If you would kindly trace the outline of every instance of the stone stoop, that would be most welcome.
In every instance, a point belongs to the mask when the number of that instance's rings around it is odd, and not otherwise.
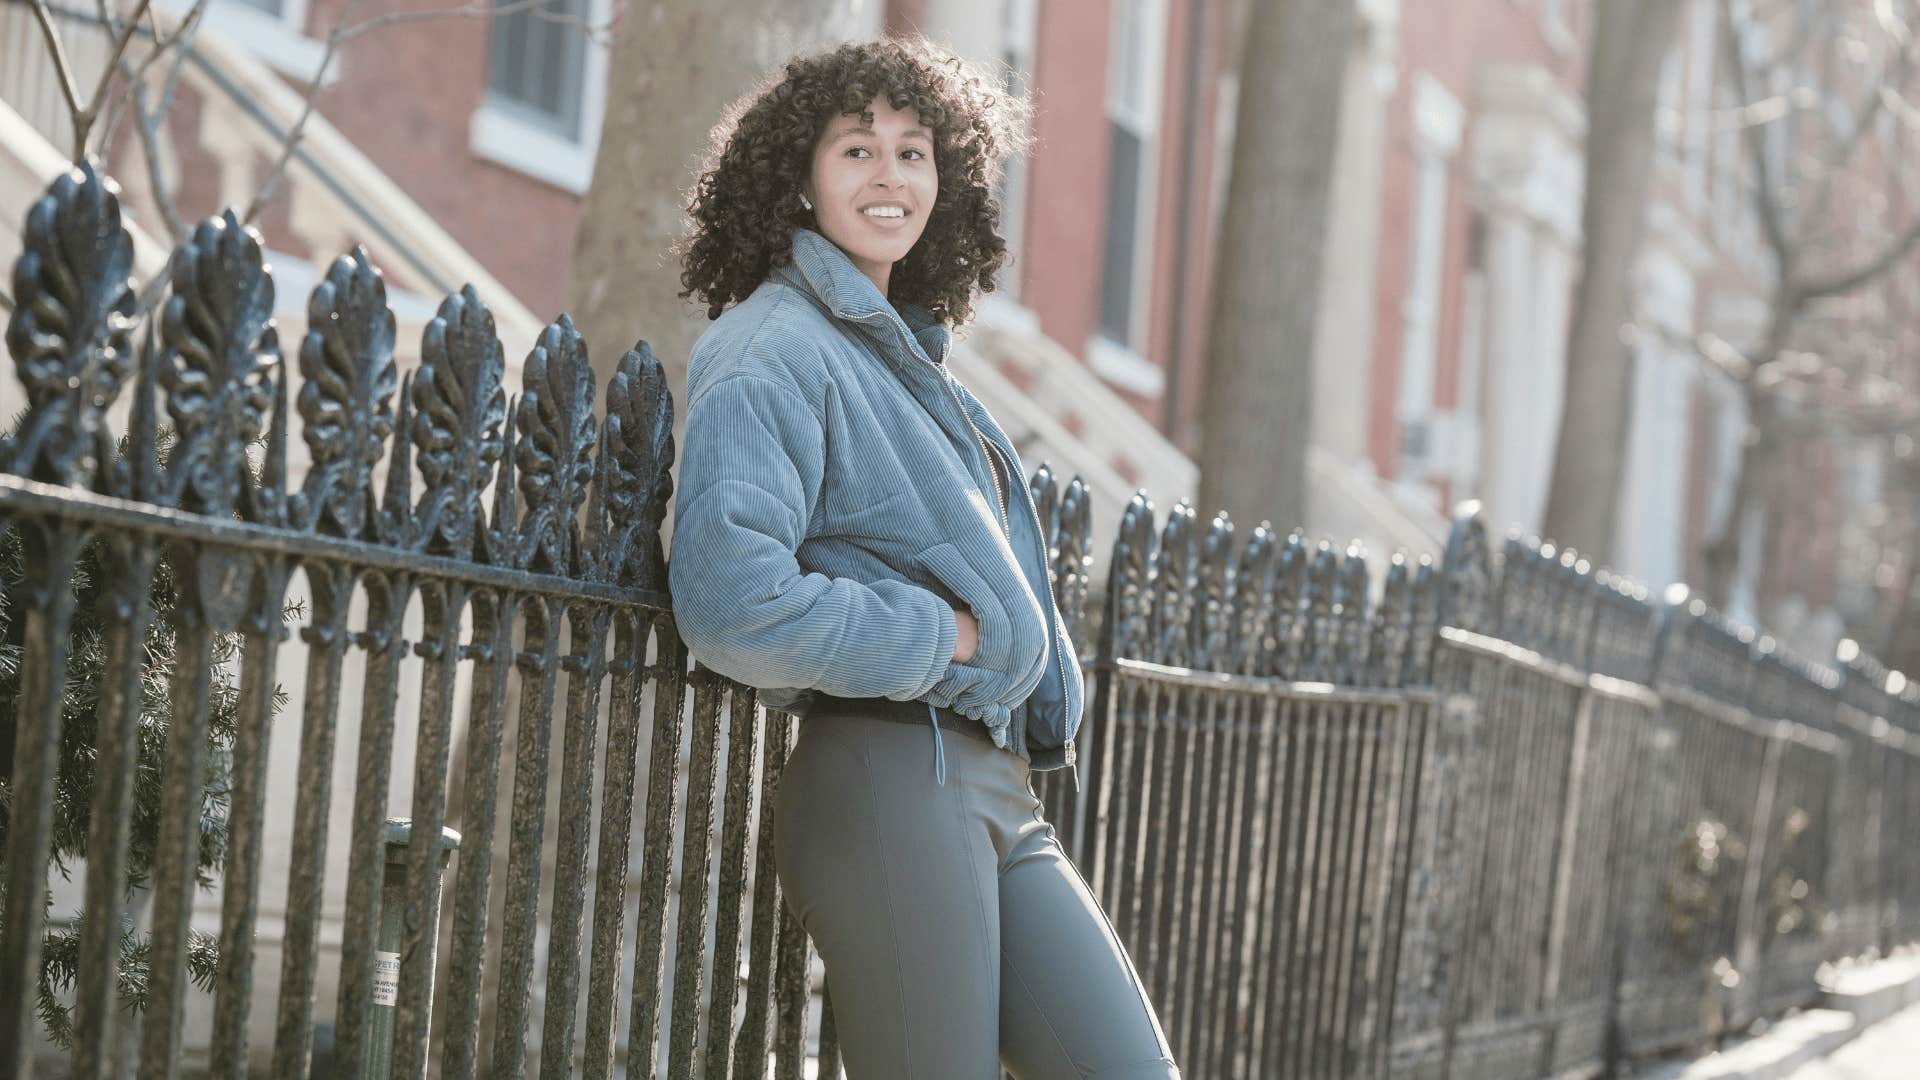
[[[1696,1059],[1656,1063],[1630,1075],[1648,1080],[1784,1080],[1799,1068],[1831,1054],[1875,1024],[1920,1001],[1920,953],[1908,952],[1879,961],[1823,969],[1820,979],[1822,991],[1819,1006],[1784,1018],[1760,1033],[1740,1040],[1721,1050]]]

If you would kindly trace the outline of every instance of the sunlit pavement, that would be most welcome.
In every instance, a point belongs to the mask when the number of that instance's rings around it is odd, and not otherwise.
[[[1789,1075],[1788,1080],[1911,1080],[1920,1077],[1920,1006],[1913,1006],[1871,1027],[1823,1061],[1804,1066]]]

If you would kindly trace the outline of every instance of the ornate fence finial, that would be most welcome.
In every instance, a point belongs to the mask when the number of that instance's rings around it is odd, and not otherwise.
[[[117,188],[91,157],[58,177],[29,210],[13,277],[13,306],[5,339],[27,397],[28,411],[15,434],[0,444],[0,464],[9,472],[50,483],[92,485],[98,468],[112,460],[112,439],[101,421],[135,363],[131,345],[137,310],[131,275],[133,259],[131,237],[122,222]]]
[[[1091,494],[1082,478],[1075,476],[1067,487],[1058,509],[1058,530],[1050,549],[1054,556],[1053,576],[1056,586],[1056,599],[1069,635],[1078,643],[1085,635],[1086,604],[1090,583],[1092,563],[1092,529]]]
[[[1338,662],[1333,676],[1343,684],[1357,684],[1365,681],[1368,664],[1370,609],[1370,580],[1364,551],[1359,541],[1355,539],[1346,549],[1335,582],[1334,604],[1337,614],[1338,638]]]
[[[417,509],[418,533],[428,552],[513,566],[512,548],[489,543],[481,495],[497,467],[505,470],[507,403],[503,382],[504,357],[492,314],[470,283],[444,299],[422,333],[421,364],[414,376],[409,397],[414,414],[410,433],[425,488]],[[494,529],[510,534],[515,525],[512,517],[493,520]],[[502,483],[511,486],[511,475],[502,475]]]
[[[1405,554],[1397,551],[1391,558],[1380,601],[1374,611],[1368,656],[1366,681],[1377,686],[1399,687],[1404,679],[1411,615],[1411,581]]]
[[[1053,547],[1054,539],[1059,527],[1059,484],[1048,462],[1043,461],[1028,479],[1028,487],[1040,524],[1042,541],[1048,548],[1050,571],[1055,552]],[[1050,582],[1057,591],[1059,582],[1055,580]]]
[[[664,369],[645,340],[624,354],[607,390],[607,411],[604,453],[608,460],[605,497],[612,541],[604,564],[610,580],[643,588],[665,590],[666,564],[659,532],[673,488],[671,469],[676,454],[672,436],[673,404]]]
[[[594,385],[586,345],[565,313],[545,328],[526,361],[520,407],[517,471],[520,493],[526,504],[520,526],[521,566],[559,575],[576,575],[579,540],[577,512],[585,500],[593,471],[592,455],[595,444]]]
[[[373,471],[395,427],[392,401],[399,380],[394,359],[395,319],[388,306],[383,277],[371,264],[364,249],[356,245],[351,255],[337,258],[308,298],[308,329],[297,356],[302,382],[297,399],[311,462],[301,493],[292,498],[292,524],[328,534],[370,540],[375,519]]]
[[[1162,531],[1154,562],[1151,660],[1164,664],[1185,665],[1191,653],[1190,614],[1195,595],[1198,555],[1194,534],[1195,511],[1190,502],[1182,498],[1171,510]]]
[[[1302,678],[1310,629],[1306,607],[1310,556],[1302,532],[1297,529],[1290,533],[1278,558],[1273,590],[1273,616],[1276,647],[1271,655],[1272,665],[1264,674],[1290,679]]]
[[[1190,660],[1192,666],[1211,671],[1227,671],[1232,658],[1233,600],[1231,570],[1233,555],[1233,526],[1226,512],[1221,510],[1210,523],[1203,541],[1196,582],[1197,588],[1193,630],[1194,652]]]
[[[1279,563],[1280,549],[1269,524],[1262,521],[1242,549],[1233,574],[1233,600],[1235,621],[1230,665],[1225,669],[1238,674],[1259,675],[1272,670],[1279,641],[1273,631],[1274,581]]]
[[[1409,636],[1404,683],[1408,685],[1425,685],[1432,679],[1432,654],[1439,628],[1440,578],[1430,555],[1422,554],[1418,562],[1413,580],[1409,629]]]
[[[1135,492],[1123,513],[1111,560],[1107,585],[1107,606],[1102,629],[1105,658],[1146,658],[1152,642],[1152,573],[1156,557],[1153,506],[1145,490]]]
[[[183,509],[217,518],[232,515],[241,504],[241,487],[252,483],[247,464],[246,449],[262,434],[272,399],[271,370],[281,362],[276,331],[271,321],[275,289],[264,262],[260,236],[229,211],[199,224],[188,240],[175,250],[171,266],[171,292],[160,321],[165,352],[158,371],[176,436],[167,467],[166,495]]]
[[[1492,570],[1482,509],[1478,501],[1468,501],[1458,509],[1450,532],[1441,568],[1439,617],[1441,626],[1451,626],[1470,631],[1483,631],[1489,628],[1489,601],[1492,594]]]
[[[1312,681],[1329,682],[1338,678],[1339,612],[1335,605],[1335,593],[1339,572],[1339,557],[1329,542],[1323,540],[1316,547],[1309,569],[1305,600],[1308,660],[1304,677]]]

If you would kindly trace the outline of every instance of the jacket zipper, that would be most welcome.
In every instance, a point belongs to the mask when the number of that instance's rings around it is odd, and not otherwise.
[[[1051,647],[1056,657],[1056,670],[1061,678],[1063,711],[1069,707],[1069,682],[1059,641],[1057,608],[1050,586],[1048,589],[1049,635],[1052,639]],[[1028,506],[1035,528],[1043,569],[1051,567],[1044,535],[1044,527],[1029,496],[1022,501]],[[1063,746],[1067,765],[1071,766],[1075,791],[1079,791],[1077,759],[1072,739],[1066,739]],[[948,388],[976,436],[981,442],[984,451],[988,445],[972,422],[951,383],[947,381]],[[990,471],[998,472],[989,451]],[[946,372],[942,372],[943,381],[947,380]],[[1010,523],[1007,530],[1010,537]],[[1007,470],[1011,473],[1011,463]]]
[[[992,449],[970,417],[947,372],[929,358],[926,363],[935,370],[981,449],[994,486],[1004,532],[1009,540],[1011,531],[1007,505],[1010,499],[1002,490],[999,467],[996,463]],[[1062,708],[1067,709],[1070,697],[1069,684],[1058,639],[1058,615],[1051,587],[1047,587],[1047,606],[1050,622],[1048,629],[1062,688]],[[1044,535],[1044,527],[1030,498],[1024,498],[1034,524],[1043,570],[1050,566]],[[1071,769],[1075,792],[1079,790],[1077,757],[1072,739],[1066,739],[1063,748],[1067,762]],[[884,312],[875,312],[851,317],[860,321],[876,317],[884,318]]]

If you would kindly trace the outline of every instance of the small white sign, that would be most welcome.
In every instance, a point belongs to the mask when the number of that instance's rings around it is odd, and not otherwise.
[[[396,1006],[400,964],[400,954],[396,952],[376,951],[375,958],[373,984],[373,1004],[377,1006]]]

